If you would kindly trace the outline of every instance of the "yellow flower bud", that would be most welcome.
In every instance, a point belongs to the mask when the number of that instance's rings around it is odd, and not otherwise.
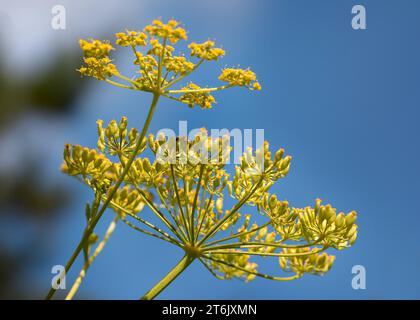
[[[355,221],[357,218],[357,213],[354,211],[351,212],[347,215],[345,219],[346,225],[346,226],[351,227],[351,226]]]
[[[345,224],[345,214],[342,212],[338,214],[335,220],[335,225],[340,228],[341,227]]]

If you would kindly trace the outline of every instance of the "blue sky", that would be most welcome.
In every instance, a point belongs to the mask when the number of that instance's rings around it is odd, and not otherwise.
[[[273,148],[283,147],[293,158],[290,174],[273,188],[280,197],[299,207],[309,205],[318,197],[344,211],[358,210],[359,237],[353,248],[339,252],[333,269],[323,277],[306,276],[294,282],[281,283],[258,279],[248,284],[237,281],[220,281],[215,279],[199,264],[193,265],[158,298],[213,299],[243,298],[248,299],[420,299],[420,254],[418,237],[420,223],[418,203],[420,189],[419,148],[420,54],[418,13],[420,5],[417,1],[252,1],[151,1],[137,2],[120,0],[108,1],[116,14],[90,6],[83,11],[84,4],[62,3],[69,6],[67,21],[69,30],[59,36],[48,28],[42,31],[49,42],[58,40],[70,48],[77,46],[77,37],[107,35],[126,28],[139,29],[156,17],[175,18],[184,24],[192,41],[215,39],[228,53],[220,63],[204,68],[195,80],[199,83],[214,79],[223,66],[253,67],[264,89],[259,94],[237,89],[222,92],[216,96],[218,103],[213,110],[193,109],[162,99],[150,129],[153,133],[162,128],[178,129],[178,120],[187,120],[189,127],[263,129]],[[65,141],[94,147],[96,136],[95,122],[98,117],[107,120],[127,115],[132,126],[141,127],[151,96],[130,92],[95,82],[78,102],[77,113],[63,120],[54,128],[58,136],[53,140],[47,170],[50,179],[65,182],[77,196],[77,200],[54,225],[51,236],[56,240],[48,244],[49,255],[41,258],[37,267],[28,273],[28,277],[36,277],[38,285],[48,288],[52,264],[63,264],[75,246],[82,231],[84,204],[91,196],[88,190],[58,172],[61,156],[61,146]],[[92,267],[80,291],[81,296],[100,298],[137,298],[145,292],[181,258],[182,252],[156,240],[144,237],[121,225],[104,251]],[[367,11],[367,29],[356,31],[351,28],[351,7],[356,4],[364,4]],[[364,265],[367,273],[367,290],[353,290],[351,286],[353,265]],[[273,273],[279,272],[277,261],[262,262],[262,270]],[[121,53],[116,59],[123,70],[132,58]],[[106,220],[113,218],[110,211]],[[99,21],[93,26],[92,18]],[[84,11],[77,19],[75,14]]]

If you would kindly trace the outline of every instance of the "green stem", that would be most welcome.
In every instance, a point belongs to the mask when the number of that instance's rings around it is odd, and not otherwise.
[[[209,88],[193,89],[189,89],[171,90],[165,91],[165,93],[173,94],[192,93],[206,93],[218,91],[226,89],[232,87],[232,85],[226,85],[222,86]]]
[[[151,289],[140,299],[142,300],[152,300],[183,272],[195,259],[195,258],[188,255],[185,255],[173,269],[163,278]]]
[[[216,254],[235,255],[251,255],[258,256],[279,257],[293,257],[308,256],[322,252],[326,250],[327,249],[325,246],[324,248],[315,250],[314,251],[295,253],[267,253],[263,252],[243,251],[232,251],[224,250],[226,251],[220,250],[208,250],[202,252],[204,252],[212,254]]]
[[[204,59],[201,59],[194,67],[190,72],[188,72],[182,76],[181,76],[177,78],[172,81],[170,81],[167,85],[162,88],[165,89],[166,89],[172,86],[180,81],[197,69],[204,61]]]
[[[140,228],[131,223],[124,218],[122,218],[122,221],[131,228],[146,235],[148,235],[162,240],[170,243],[174,245],[178,246],[182,248],[182,245],[175,241],[160,235],[154,233]]]
[[[179,244],[179,242],[168,234],[154,225],[138,216],[137,215],[122,207],[112,201],[110,205],[123,212],[138,221],[159,233],[168,240],[169,240],[178,244]],[[124,220],[126,219],[121,219]]]
[[[295,274],[294,276],[286,277],[275,277],[265,274],[250,270],[245,268],[222,260],[216,259],[212,257],[207,255],[203,255],[202,257],[213,261],[239,270],[265,279],[279,281],[291,281],[299,278],[303,275],[301,274]]]
[[[82,269],[79,274],[78,278],[75,281],[71,289],[67,295],[65,299],[66,300],[72,300],[74,296],[77,292],[90,266],[94,261],[103,249],[105,246],[110,237],[114,231],[116,226],[116,224],[119,218],[117,215],[112,221],[108,228],[102,241],[99,243],[94,252],[88,259],[85,263]]]
[[[134,87],[125,85],[111,80],[109,79],[105,79],[105,81],[115,86],[126,89],[135,90],[137,90]]]
[[[142,198],[142,199],[149,207],[152,211],[169,229],[182,241],[182,237],[178,232],[176,229],[165,216],[155,205],[152,201],[149,200],[143,190],[136,185],[135,186],[136,190],[137,190]]]
[[[269,225],[270,225],[271,221],[270,221],[260,226],[245,232],[244,231],[240,232],[238,232],[229,236],[212,242],[208,243],[204,246],[205,248],[210,247],[216,244],[230,240],[253,233]]]
[[[178,218],[177,217],[172,211],[168,204],[167,204],[166,200],[159,189],[159,186],[155,184],[155,189],[161,201],[161,202],[169,213],[176,225],[180,232],[182,236],[182,240],[185,241],[187,241],[188,237],[184,230],[182,225]]]
[[[320,242],[315,242],[303,244],[297,244],[295,245],[291,244],[275,243],[259,242],[255,241],[252,241],[248,242],[237,242],[224,244],[215,246],[211,244],[210,243],[205,246],[204,245],[203,251],[215,250],[222,249],[226,249],[249,248],[270,247],[274,247],[283,249],[287,249],[292,248],[292,249],[301,248],[306,248],[314,246],[318,244]]]
[[[195,209],[196,211],[198,197],[200,190],[202,178],[204,172],[204,168],[205,168],[203,164],[200,164],[200,170],[199,179],[196,186],[196,190],[194,199],[193,206],[191,212],[191,218],[190,222],[191,236],[192,243],[194,246],[195,237],[194,233],[195,223]],[[197,219],[198,221],[198,217],[197,215]]]
[[[184,225],[187,235],[188,236],[189,236],[188,231],[188,225],[186,221],[186,219],[184,215],[183,207],[181,203],[177,182],[175,177],[175,173],[173,168],[173,164],[170,164],[172,180],[173,182],[175,193],[177,200],[178,206],[180,211],[181,221]]]
[[[224,223],[234,216],[239,209],[248,201],[258,188],[263,180],[262,176],[257,184],[251,189],[249,193],[236,204],[231,211],[214,226],[198,243],[198,246],[201,246],[206,240],[210,238],[221,228]]]
[[[202,227],[205,221],[205,219],[211,205],[212,200],[213,202],[213,198],[214,194],[212,193],[211,193],[206,207],[205,210],[200,219],[200,223],[197,230],[196,236],[196,240],[198,240],[199,237],[201,232]]]
[[[188,224],[190,223],[191,219],[190,220],[189,209],[189,187],[184,175],[183,180],[184,198],[185,205],[186,219]],[[191,244],[193,241],[191,235],[191,225],[189,225],[189,234]]]
[[[119,188],[128,172],[138,153],[142,146],[142,142],[147,132],[148,128],[150,124],[160,96],[158,93],[155,93],[146,119],[135,149],[133,153],[128,160],[126,165],[122,173],[113,188],[108,197],[97,214],[86,229],[82,238],[76,248],[72,254],[65,267],[65,274],[67,274],[69,270],[72,266],[74,262],[83,249],[86,241],[90,235],[94,230],[97,224]],[[52,287],[45,298],[48,300],[54,296],[56,289]]]

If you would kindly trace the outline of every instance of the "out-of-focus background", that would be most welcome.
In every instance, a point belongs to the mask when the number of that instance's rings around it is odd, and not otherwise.
[[[218,104],[211,110],[190,109],[170,101],[161,101],[150,130],[154,133],[161,128],[178,128],[178,120],[187,120],[189,127],[265,129],[265,136],[275,148],[284,147],[293,157],[292,168],[287,178],[277,184],[274,190],[294,206],[312,205],[315,198],[319,197],[346,212],[354,209],[359,212],[359,238],[353,248],[338,253],[334,268],[324,277],[306,276],[294,282],[281,283],[258,279],[250,283],[216,280],[199,264],[193,265],[158,298],[213,299],[409,299],[420,298],[419,204],[420,192],[419,146],[420,90],[419,1],[339,1],[219,0],[197,1],[75,0],[11,1],[0,0],[0,298],[42,298],[50,287],[52,266],[65,263],[80,238],[84,223],[84,205],[92,196],[88,189],[60,172],[63,145],[68,142],[94,147],[96,140],[96,119],[101,118],[106,121],[126,115],[133,126],[141,127],[151,96],[109,86],[105,83],[80,77],[76,71],[81,62],[78,38],[113,39],[113,33],[127,29],[141,29],[157,17],[179,19],[189,31],[189,40],[198,42],[214,38],[228,53],[220,63],[204,68],[196,80],[199,84],[216,77],[223,66],[252,66],[264,88],[259,94],[244,90],[228,90],[217,95]],[[182,253],[167,244],[141,235],[121,224],[91,269],[78,294],[78,298],[138,298],[176,264]],[[367,29],[355,31],[351,28],[352,6],[363,3],[367,11]],[[52,7],[59,4],[66,8],[66,30],[55,30],[51,27]],[[354,290],[351,285],[353,265],[363,265],[366,269],[366,290]],[[132,60],[129,51],[121,50],[115,61],[121,69],[127,68]],[[279,271],[278,262],[262,263],[261,269],[273,274]],[[79,260],[68,276],[68,286],[82,264]],[[114,214],[110,211],[98,229],[102,231]]]

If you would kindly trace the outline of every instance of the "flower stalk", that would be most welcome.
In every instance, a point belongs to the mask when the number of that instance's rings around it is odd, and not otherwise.
[[[189,256],[187,253],[170,272],[165,276],[151,289],[143,296],[142,295],[141,300],[152,300],[176,279],[196,258]]]
[[[117,215],[110,224],[107,229],[104,237],[102,241],[98,245],[92,255],[88,258],[79,274],[78,278],[75,281],[65,299],[66,300],[71,300],[77,292],[90,266],[104,248],[107,242],[112,234],[115,230],[117,222],[119,218]]]
[[[89,237],[93,232],[97,224],[100,220],[105,211],[110,203],[113,197],[118,190],[129,170],[129,169],[141,147],[142,142],[146,135],[146,133],[149,127],[159,99],[159,95],[154,93],[152,102],[145,122],[136,146],[135,150],[132,154],[127,163],[125,168],[121,175],[120,175],[111,192],[99,211],[92,221],[85,230],[84,234],[82,238],[68,261],[65,266],[65,274],[67,274],[74,262],[82,251]],[[56,291],[55,287],[51,287],[46,297],[46,300],[50,300],[54,295]]]

